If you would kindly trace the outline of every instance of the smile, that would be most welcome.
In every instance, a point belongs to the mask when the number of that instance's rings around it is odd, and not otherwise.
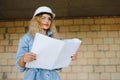
[[[42,24],[45,26],[49,26],[49,24]]]

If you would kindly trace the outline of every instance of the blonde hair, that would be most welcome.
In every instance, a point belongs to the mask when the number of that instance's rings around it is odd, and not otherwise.
[[[28,34],[29,34],[34,38],[36,33],[41,33],[42,27],[41,22],[41,18],[40,20],[41,15],[33,17],[29,23],[29,25]],[[53,20],[51,21],[50,30],[52,33],[51,37],[55,38],[59,38],[58,35],[55,25],[53,22]]]

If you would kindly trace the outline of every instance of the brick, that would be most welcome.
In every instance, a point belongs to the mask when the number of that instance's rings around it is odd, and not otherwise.
[[[117,53],[116,51],[116,55],[119,59],[120,57],[120,51],[118,51]]]
[[[12,72],[11,73],[7,73],[7,78],[13,80],[17,79],[16,74],[17,73]]]
[[[98,60],[99,65],[110,65],[110,59],[103,58],[101,59]]]
[[[115,24],[115,19],[113,18],[105,18],[104,21],[105,19],[105,24]]]
[[[79,66],[75,65],[77,66],[72,66],[71,71],[72,72],[78,72],[78,73],[83,71],[83,67],[81,66]]]
[[[91,25],[90,29],[93,31],[100,31],[101,28],[100,25]]]
[[[104,39],[104,44],[114,44],[114,39],[112,38],[104,38],[103,41]]]
[[[7,63],[9,65],[15,65],[16,59],[6,59],[8,60]]]
[[[94,57],[94,52],[90,51],[88,52],[84,52],[83,56],[86,58],[94,58],[95,56]]]
[[[73,21],[75,26],[76,25],[83,24],[83,19],[74,19]]]
[[[5,45],[9,45],[9,40],[1,40],[0,43],[0,45],[5,46]]]
[[[109,49],[112,51],[116,51],[120,50],[120,48],[119,44],[114,45],[113,43],[113,45],[109,45]]]
[[[0,73],[0,80],[2,80],[3,73]]]
[[[109,45],[98,45],[98,50],[101,51],[108,51],[109,49]]]
[[[87,59],[81,58],[82,59],[78,59],[77,64],[80,65],[87,65],[88,64]]]
[[[112,80],[120,80],[120,73],[118,72],[114,73],[111,73]]]
[[[103,52],[95,52],[94,56],[95,54],[95,58],[105,58],[105,53]]]
[[[100,78],[100,80],[110,80],[111,78],[111,74],[109,73],[101,73]]]
[[[93,40],[90,38],[86,38],[82,39],[82,41],[83,43],[81,44],[93,44]]]
[[[93,66],[83,66],[83,73],[86,72],[93,72]]]
[[[120,63],[120,59],[118,58],[111,58],[110,61],[111,65],[119,65]]]
[[[120,38],[114,38],[115,44],[120,44]]]
[[[16,59],[16,53],[8,53],[10,54],[12,59]]]
[[[4,39],[4,35],[2,34],[0,34],[0,39]]]
[[[1,34],[6,33],[6,28],[0,28],[0,33],[3,33]]]
[[[93,38],[93,44],[103,44],[103,39],[101,38]]]
[[[95,20],[95,24],[105,24],[105,22],[103,18],[96,18]]]
[[[97,38],[98,34],[97,36],[97,32],[87,32],[87,38]]]
[[[73,60],[75,61],[71,61],[70,66],[74,66],[77,65],[77,61],[79,60]]]
[[[5,22],[5,26],[8,27],[14,27],[14,22],[12,21],[8,21],[10,22]]]
[[[114,30],[112,31],[116,30],[116,31],[120,30],[120,25],[116,24],[118,25],[111,25],[111,30]]]
[[[107,51],[109,52],[105,52],[106,58],[115,58],[116,56],[116,52],[112,51]]]
[[[118,31],[118,37],[120,37],[120,31]]]
[[[10,34],[10,39],[18,39],[19,38],[18,34]]]
[[[18,45],[19,41],[20,40],[13,40],[13,44],[11,45]]]
[[[95,66],[94,69],[95,72],[105,72],[105,67],[103,66]]]
[[[63,20],[63,24],[66,25],[73,25],[73,20],[71,19],[67,19],[69,20]]]
[[[88,25],[80,25],[80,31],[90,31],[90,26]]]
[[[110,31],[111,29],[111,25],[101,25],[101,30],[104,31]]]
[[[105,72],[116,72],[116,66],[105,66]]]
[[[4,35],[5,39],[10,39],[10,33],[9,35],[8,33]]]
[[[0,46],[0,53],[1,53],[5,51],[5,47],[4,46]]]
[[[75,34],[78,34],[74,32],[68,33],[70,32],[66,33],[66,38],[76,38],[78,36]]]
[[[4,27],[5,26],[5,22],[0,22],[0,27]]]
[[[88,80],[89,79],[88,74],[89,73],[78,73],[78,80]]]
[[[119,24],[120,22],[120,18],[115,18],[115,23]]]
[[[25,28],[23,27],[17,27],[16,29],[16,33],[25,33]]]
[[[16,32],[16,28],[12,27],[13,28],[7,28],[7,33],[15,33]]]
[[[2,67],[2,72],[11,72],[11,67],[9,66],[6,66]]]
[[[2,67],[0,65],[0,74],[2,71]]]
[[[99,38],[109,37],[108,36],[108,32],[104,31],[100,31],[102,32],[97,32],[98,39]]]
[[[98,59],[92,58],[88,58],[88,64],[91,65],[98,65]]]
[[[94,24],[94,19],[83,19],[85,25],[86,24]]]
[[[79,59],[83,57],[84,52],[77,52],[77,60],[79,57]]]
[[[68,80],[77,80],[77,73],[69,73],[66,75]]]
[[[99,73],[89,73],[89,80],[99,80],[100,78],[100,77]]]
[[[71,66],[67,67],[64,67],[62,70],[62,72],[71,72],[72,70],[71,71]]]
[[[65,26],[61,26],[59,30],[61,32],[68,32],[69,31],[69,27],[67,26],[63,27]]]
[[[118,64],[117,68],[117,72],[120,72],[120,66]]]
[[[7,46],[6,48],[6,52],[16,52],[18,48],[18,46]]]
[[[88,45],[87,50],[90,51],[97,51],[98,50],[97,45]]]
[[[6,60],[12,58],[12,54],[10,53],[1,53],[0,57],[1,55],[1,59],[5,59]]]
[[[16,66],[12,66],[11,69],[12,72],[19,73],[19,72],[16,68]]]
[[[86,38],[87,35],[86,32],[77,32],[77,38]]]
[[[73,31],[71,32],[76,32],[80,30],[79,28],[81,27],[78,26],[70,26],[69,30],[70,28],[70,32]]]
[[[61,39],[65,39],[66,37],[66,33],[64,32],[60,33],[58,33],[58,34]]]
[[[1,66],[6,65],[7,65],[7,60],[6,59],[2,59],[1,61],[0,59],[0,65],[3,65]]]
[[[59,26],[63,25],[63,20],[54,20],[54,24],[55,22],[56,26],[59,25],[61,25]]]
[[[24,27],[28,27],[29,25],[29,21],[23,21],[23,23]]]
[[[113,37],[118,37],[118,32],[116,31],[109,31],[108,33],[108,37],[110,37],[115,38]]]
[[[77,51],[86,51],[87,49],[87,45],[81,45],[79,50]]]
[[[22,26],[23,28],[23,21],[15,21],[14,24],[15,27],[18,27]]]

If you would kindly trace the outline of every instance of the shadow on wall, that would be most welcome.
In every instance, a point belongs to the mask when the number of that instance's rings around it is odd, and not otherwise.
[[[5,72],[3,72],[2,76],[2,80],[7,80],[7,73]]]

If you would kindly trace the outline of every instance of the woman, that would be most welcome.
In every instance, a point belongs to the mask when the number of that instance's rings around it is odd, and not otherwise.
[[[49,7],[43,6],[41,7],[39,7],[35,12],[33,16],[33,17],[30,22],[29,27],[28,33],[23,36],[20,40],[20,41],[17,53],[16,61],[16,65],[17,69],[21,72],[25,72],[24,71],[26,72],[24,78],[24,80],[60,80],[60,78],[57,72],[56,73],[56,69],[54,70],[50,70],[35,68],[26,68],[25,65],[27,62],[30,62],[36,59],[36,55],[34,53],[30,52],[33,42],[34,38],[36,33],[40,33],[46,35],[50,37],[58,38],[57,33],[55,27],[52,22],[53,22],[53,20],[55,17],[55,15]],[[72,58],[73,60],[76,59],[76,56],[73,56]]]

